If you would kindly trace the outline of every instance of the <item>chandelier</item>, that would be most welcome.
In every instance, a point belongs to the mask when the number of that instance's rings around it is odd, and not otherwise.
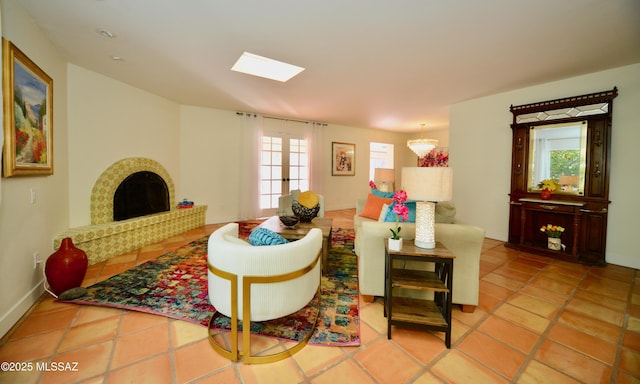
[[[421,137],[418,139],[412,139],[407,141],[407,145],[415,154],[421,158],[428,154],[428,153],[438,145],[438,140],[432,139],[427,139],[423,138],[424,126],[426,124],[421,124]]]

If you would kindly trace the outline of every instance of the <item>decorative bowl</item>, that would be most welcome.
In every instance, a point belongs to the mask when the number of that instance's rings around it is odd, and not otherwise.
[[[300,204],[298,201],[294,200],[292,203],[292,208],[294,215],[298,217],[301,222],[311,222],[313,218],[317,216],[320,208],[319,204],[318,204],[312,208],[308,208]]]
[[[282,224],[286,227],[293,227],[299,222],[299,218],[295,216],[279,216],[279,218]]]

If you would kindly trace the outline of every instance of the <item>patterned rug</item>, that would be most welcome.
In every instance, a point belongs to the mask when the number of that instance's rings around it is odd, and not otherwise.
[[[224,329],[229,328],[230,318],[216,312],[208,299],[207,272],[207,236],[179,248],[87,288],[87,295],[67,302],[90,305],[114,307],[156,314],[208,326],[209,319],[215,314],[214,327]],[[353,251],[354,232],[350,229],[332,229],[332,241],[326,273],[322,276],[320,293],[304,309],[283,318],[262,322],[252,322],[251,327],[252,332],[271,337],[299,341],[310,328],[320,299],[320,312],[314,333],[308,344],[331,346],[360,346],[358,288],[356,256]],[[251,229],[258,225],[259,221],[241,222],[240,237],[248,237]]]

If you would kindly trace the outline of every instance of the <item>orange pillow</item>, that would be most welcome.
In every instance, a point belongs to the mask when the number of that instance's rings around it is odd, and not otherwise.
[[[384,204],[391,204],[392,200],[391,198],[387,198],[381,197],[371,194],[369,194],[365,203],[363,210],[359,215],[359,216],[372,219],[377,221],[380,215],[380,213]]]

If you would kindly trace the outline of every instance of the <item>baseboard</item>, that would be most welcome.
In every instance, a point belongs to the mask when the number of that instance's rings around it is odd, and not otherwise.
[[[3,337],[20,319],[40,298],[44,290],[44,285],[43,287],[44,280],[41,280],[38,284],[25,295],[8,311],[0,317],[0,337]]]

